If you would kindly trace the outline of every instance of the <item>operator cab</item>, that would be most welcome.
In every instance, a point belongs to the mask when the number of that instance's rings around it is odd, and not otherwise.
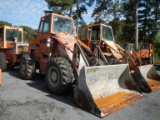
[[[38,33],[42,34],[45,33],[51,33],[55,34],[64,33],[72,35],[76,35],[76,33],[74,27],[73,20],[70,18],[66,16],[63,16],[63,17],[57,14],[52,14],[54,13],[47,15],[41,18],[41,21],[39,26]]]
[[[23,42],[23,32],[22,34],[23,29],[18,27],[10,26],[9,26],[3,25],[5,26],[1,26],[0,29],[0,41],[1,47],[6,48],[12,48],[16,45],[14,45],[16,41],[14,40],[17,40],[17,42]]]
[[[92,51],[93,51],[96,45],[100,45],[101,41],[101,40],[106,41],[113,41],[114,43],[114,40],[112,28],[106,25],[102,24],[90,24],[89,27],[85,26],[84,25],[81,29],[80,39],[84,41],[82,42],[85,43],[88,47],[89,45]]]
[[[150,44],[142,44],[141,47],[141,49],[148,49],[146,50],[150,49]]]

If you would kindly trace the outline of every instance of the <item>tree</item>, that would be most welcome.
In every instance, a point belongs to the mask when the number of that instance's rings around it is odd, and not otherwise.
[[[121,22],[124,22],[124,25],[122,29],[122,35],[121,33],[122,42],[126,41],[124,42],[134,43],[135,41],[135,14],[134,5],[135,3],[131,0],[128,2],[124,3],[123,7],[123,11],[122,12],[124,16],[124,20]]]
[[[5,21],[0,21],[0,26],[5,25],[11,26],[12,24]]]
[[[59,1],[55,0],[45,0],[48,4],[49,9],[52,10],[53,10],[53,12],[60,14],[66,14],[68,13],[65,13],[69,11],[68,15],[71,16],[72,12],[72,7],[73,3],[72,5],[72,0],[57,0]]]
[[[122,14],[121,15],[122,8],[123,10],[123,6],[122,2],[115,2],[111,0],[99,0],[99,1],[97,0],[96,2],[96,6],[92,14],[92,17],[95,17],[95,21],[99,21],[99,19],[105,19],[106,22],[108,22],[114,19],[119,18],[120,18]]]
[[[27,41],[31,39],[34,34],[36,30],[32,29],[31,27],[25,26],[19,26],[23,28],[23,37],[24,41]]]
[[[45,0],[48,4],[49,9],[52,10],[53,10],[54,13],[56,13],[71,16],[69,17],[74,17],[76,20],[77,16],[76,18],[77,15],[82,21],[83,19],[81,15],[86,12],[87,12],[87,10],[85,6],[86,5],[81,4],[84,3],[86,3],[86,0],[58,0],[60,1],[54,0]],[[75,12],[73,12],[73,7],[76,6],[76,8],[77,8]]]
[[[160,1],[154,0],[141,0],[139,7],[139,22],[140,36],[143,36],[140,39],[141,41],[146,42],[153,43],[156,37],[156,36],[158,33],[159,28],[158,24],[160,17],[159,19],[160,15]]]
[[[138,8],[140,1],[141,0],[134,0],[135,2],[135,34],[136,32],[135,37],[135,50],[138,51],[138,38],[139,36],[138,31],[139,33],[138,24]]]

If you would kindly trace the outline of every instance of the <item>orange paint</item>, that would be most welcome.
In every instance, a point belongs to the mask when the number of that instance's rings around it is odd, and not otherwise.
[[[2,26],[0,26],[0,34],[2,34],[2,37],[0,39],[1,39],[0,42],[0,52],[3,52],[5,54],[7,61],[6,61],[8,64],[15,65],[16,62],[19,61],[19,58],[15,56],[19,55],[20,57],[20,54],[29,52],[23,49],[23,48],[27,47],[28,49],[28,47],[26,44],[24,47],[25,42],[23,40],[23,28],[14,26],[10,26],[4,25]],[[19,32],[22,34],[19,36],[17,35],[20,33],[16,34],[11,34],[12,32],[14,33]],[[23,46],[21,45],[22,43],[23,45]],[[12,31],[14,30],[14,32]],[[8,30],[9,32],[7,32]],[[9,34],[7,33],[11,33]],[[9,35],[9,37],[7,36]],[[21,35],[21,39],[20,37]]]
[[[147,82],[150,87],[152,91],[156,91],[160,86],[160,81],[151,80],[147,80]]]
[[[153,53],[152,46],[152,44],[147,43],[143,43],[142,45],[141,43],[141,48],[139,52],[140,58],[143,59],[151,57]]]
[[[126,92],[117,92],[117,93],[110,96],[107,96],[103,98],[94,99],[95,103],[100,110],[102,114],[103,113],[104,116],[100,116],[103,117],[104,117],[112,113],[129,105],[139,99],[143,97],[141,96],[143,95],[137,94]]]

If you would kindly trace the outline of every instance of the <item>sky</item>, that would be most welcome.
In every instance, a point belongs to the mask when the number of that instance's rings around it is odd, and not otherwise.
[[[46,10],[48,10],[48,4],[44,1],[46,0],[0,0],[0,19],[1,21],[5,21],[11,23],[12,25],[16,25],[18,26],[22,25],[32,27],[30,28],[37,29],[38,27],[40,18],[45,15],[43,11]],[[83,15],[84,17],[84,21],[88,24],[93,21],[93,18],[90,17],[93,10],[93,8],[90,8],[87,14]]]

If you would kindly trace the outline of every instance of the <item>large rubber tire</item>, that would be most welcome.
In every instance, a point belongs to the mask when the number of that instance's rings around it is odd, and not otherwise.
[[[45,75],[45,79],[47,83],[47,85],[50,91],[53,92],[53,93],[58,95],[65,94],[69,91],[71,87],[73,82],[74,82],[74,77],[73,70],[71,66],[68,61],[63,58],[59,57],[54,57],[48,62],[47,67],[46,73]]]
[[[35,73],[35,63],[30,56],[31,55],[25,54],[24,54],[21,59],[20,62],[20,73],[22,78],[27,80],[32,79]]]
[[[6,56],[4,53],[0,52],[0,67],[2,71],[5,71],[7,69]]]
[[[155,62],[155,59],[153,55],[150,57],[151,63],[152,64],[156,63]]]

